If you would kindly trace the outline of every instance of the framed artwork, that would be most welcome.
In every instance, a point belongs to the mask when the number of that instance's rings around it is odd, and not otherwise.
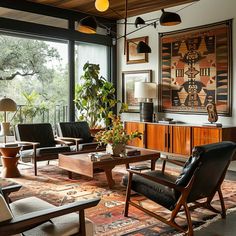
[[[148,44],[148,36],[144,36],[146,37],[142,37],[130,39],[126,40],[126,60],[127,64],[131,64],[142,63],[148,62],[148,53],[137,53],[137,44],[141,41],[146,42],[144,43]]]
[[[134,98],[134,90],[135,82],[152,82],[152,71],[150,70],[140,70],[136,71],[128,71],[122,72],[122,102],[128,104],[128,111],[126,112],[139,112],[139,103],[137,98]]]
[[[160,102],[159,111],[165,112],[207,114],[206,106],[210,101],[216,105],[217,113],[226,116],[231,116],[231,108],[232,58],[232,19],[226,21],[179,31],[159,34],[160,50],[160,75],[159,79],[160,87],[159,96]]]

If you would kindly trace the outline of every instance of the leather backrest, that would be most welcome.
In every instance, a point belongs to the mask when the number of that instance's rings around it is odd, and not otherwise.
[[[52,127],[50,123],[36,123],[34,124],[19,124],[14,127],[15,129],[14,128],[15,137],[16,141],[21,141],[38,142],[40,143],[40,147],[50,147],[55,146],[55,142],[53,132]]]
[[[190,202],[206,197],[210,196],[215,191],[219,181],[225,173],[225,171],[229,164],[235,152],[236,148],[236,144],[234,142],[226,141],[222,142],[194,147],[193,150],[192,155],[186,163],[181,173],[178,177],[176,181],[176,185],[183,186],[187,186],[194,173],[194,177],[195,176],[192,188],[188,198],[188,202]],[[180,193],[176,193],[177,197]]]
[[[88,123],[85,121],[82,121],[78,122],[62,122],[58,123],[57,128],[57,135],[60,137],[67,137],[78,138],[82,138],[83,140],[83,141],[79,143],[88,143],[93,141],[93,137],[91,135]]]

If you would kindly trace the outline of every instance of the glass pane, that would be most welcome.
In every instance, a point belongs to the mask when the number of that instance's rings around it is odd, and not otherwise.
[[[86,62],[92,63],[95,64],[99,64],[100,68],[100,76],[102,76],[106,79],[108,79],[108,48],[107,46],[95,44],[78,42],[75,49],[77,78],[77,82],[83,73],[83,67]]]
[[[57,122],[62,121],[66,121],[68,116],[68,95],[69,91],[68,70],[68,57],[67,53],[68,49],[67,43],[61,43],[25,38],[0,35],[0,46],[2,52],[0,56],[0,84],[1,88],[0,93],[0,97],[7,96],[14,100],[18,104],[18,109],[16,113],[12,112],[8,112],[7,120],[13,123],[26,123],[49,122],[53,125]]]

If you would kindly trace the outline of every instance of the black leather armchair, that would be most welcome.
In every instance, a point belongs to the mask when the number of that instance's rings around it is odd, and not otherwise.
[[[226,218],[226,213],[223,196],[221,189],[221,185],[224,179],[227,169],[236,149],[236,144],[229,141],[224,142],[199,146],[198,146],[193,149],[192,155],[185,164],[182,171],[178,177],[166,174],[161,171],[150,171],[145,173],[141,173],[129,170],[129,175],[123,178],[123,184],[127,185],[126,201],[124,215],[128,216],[129,205],[134,206],[148,214],[177,229],[190,235],[193,235],[193,230],[190,212],[190,210],[200,207],[204,207],[217,213],[221,213],[222,218]],[[132,190],[148,198],[173,212],[168,220],[167,219],[150,211],[139,205],[131,200],[131,190]],[[184,210],[186,215],[187,229],[176,223],[175,219],[178,213],[181,209]],[[218,193],[221,205],[221,211],[214,208],[211,204],[211,202],[216,192]],[[188,206],[190,202],[192,206]]]
[[[96,149],[96,148],[99,144],[98,142],[94,142],[94,137],[91,135],[89,127],[87,122],[85,121],[81,121],[79,122],[61,122],[57,124],[57,135],[58,139],[73,142],[74,146],[71,147],[71,150],[74,151],[91,150]]]
[[[37,161],[42,161],[56,159],[58,158],[58,153],[69,152],[71,148],[67,145],[72,143],[68,142],[57,139],[54,138],[53,132],[51,124],[47,123],[36,123],[34,124],[19,124],[14,127],[15,140],[23,146],[21,153],[22,160],[27,157],[30,157],[34,166],[34,171],[37,176]]]

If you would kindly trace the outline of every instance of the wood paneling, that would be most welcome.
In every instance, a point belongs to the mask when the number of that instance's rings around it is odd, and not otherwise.
[[[222,141],[222,129],[220,128],[202,127],[193,127],[193,136],[192,138],[193,142],[193,146],[203,145],[206,144],[218,142]]]
[[[186,155],[190,155],[191,153],[191,127],[183,126],[170,126],[170,148],[169,152],[177,154]]]
[[[168,152],[169,147],[168,136],[168,127],[169,126],[165,125],[147,124],[146,127],[147,143],[146,147],[149,149],[159,150],[160,151],[164,152]]]
[[[125,19],[125,0],[117,1],[119,0],[109,0],[110,6],[108,10],[104,12],[100,12],[96,10],[94,4],[95,0],[27,0],[36,3],[44,4],[57,7],[76,11],[90,14],[100,16],[111,19]],[[179,1],[173,0],[128,0],[128,17],[135,16],[154,11],[179,5],[194,2],[199,0],[177,0]]]
[[[136,122],[138,123],[134,122],[126,122],[125,125],[126,132],[129,134],[132,132],[138,131],[142,133],[143,135],[141,140],[137,138],[134,139],[127,144],[129,145],[139,147],[145,147],[146,134],[145,131],[145,125],[144,123]]]

